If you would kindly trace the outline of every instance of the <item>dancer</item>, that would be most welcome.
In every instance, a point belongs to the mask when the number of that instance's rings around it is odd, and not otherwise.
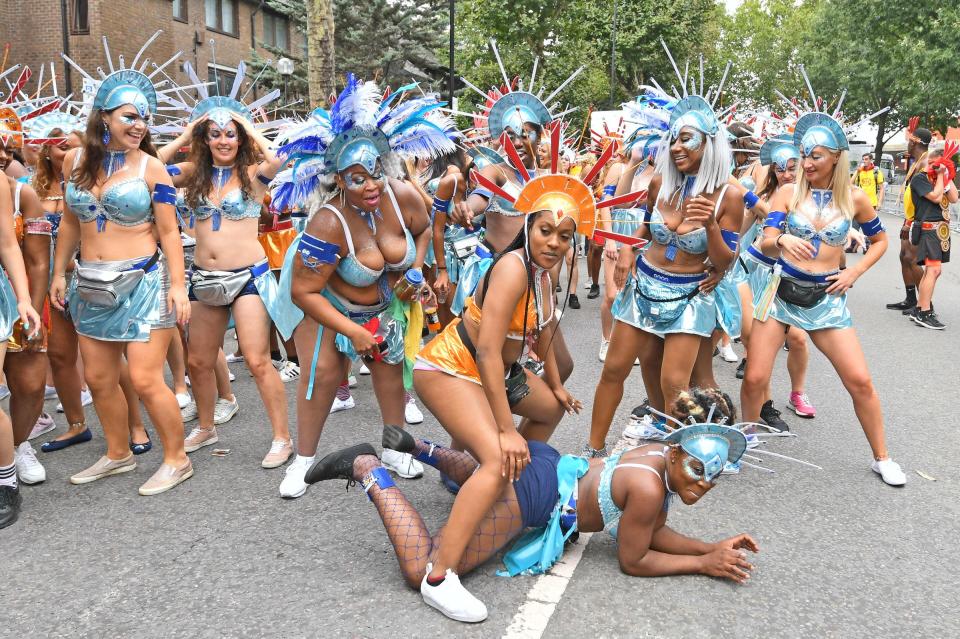
[[[126,353],[132,383],[160,436],[163,448],[163,464],[139,490],[140,495],[155,495],[168,490],[193,476],[193,468],[183,449],[183,424],[176,398],[163,379],[163,363],[177,323],[186,324],[191,314],[184,281],[183,256],[175,209],[175,191],[163,163],[155,157],[148,124],[165,92],[157,92],[150,78],[135,68],[145,49],[160,33],[156,33],[133,59],[132,65],[109,74],[100,85],[94,97],[83,146],[68,153],[63,162],[71,169],[64,196],[67,211],[61,221],[50,291],[51,302],[59,311],[68,307],[78,333],[85,374],[107,442],[107,452],[93,466],[69,478],[75,485],[134,470],[137,464],[130,449],[127,422],[128,404],[120,388],[119,367]],[[68,289],[64,272],[80,244],[75,276]],[[65,59],[87,78],[87,74],[64,55]]]
[[[372,446],[364,443],[332,453],[315,464],[306,478],[311,482],[341,478],[361,484],[368,498],[373,502],[394,547],[404,580],[411,588],[419,588],[425,602],[454,620],[477,623],[487,618],[487,607],[462,586],[459,578],[488,560],[528,528],[535,528],[519,540],[503,559],[509,575],[544,573],[562,555],[566,540],[579,533],[607,531],[616,541],[619,569],[630,576],[649,577],[683,574],[709,575],[742,584],[749,581],[753,566],[746,553],[761,550],[752,536],[743,533],[712,543],[682,535],[666,524],[675,496],[685,505],[694,505],[715,486],[725,464],[736,463],[743,457],[759,460],[754,451],[747,455],[748,437],[740,430],[747,424],[734,424],[734,410],[728,396],[714,389],[682,392],[672,404],[670,432],[664,443],[642,446],[600,461],[560,454],[545,443],[530,442],[531,460],[516,482],[505,483],[493,504],[484,511],[460,561],[433,578],[443,548],[451,532],[453,514],[438,534],[431,536],[420,515],[382,467]],[[480,471],[473,457],[415,437],[398,429],[386,427],[383,442],[410,451],[457,482],[468,483]]]
[[[409,303],[419,296],[423,279],[420,269],[431,233],[425,207],[417,191],[391,176],[399,174],[399,156],[433,156],[454,151],[455,128],[437,109],[442,106],[431,97],[413,97],[414,85],[404,87],[383,100],[374,82],[361,83],[352,75],[330,111],[316,109],[304,123],[284,134],[283,155],[297,167],[280,173],[273,189],[273,205],[281,209],[304,203],[315,194],[305,231],[288,252],[281,277],[281,291],[288,291],[305,316],[295,332],[298,353],[313,354],[309,375],[301,376],[297,396],[298,431],[296,456],[279,488],[282,498],[297,498],[308,489],[303,477],[313,461],[337,388],[347,376],[348,359],[363,357],[372,374],[374,387],[385,425],[404,423],[404,369],[408,358],[406,345],[419,346],[422,325],[413,319],[420,310]],[[423,467],[408,454],[386,451],[384,461],[403,478],[421,477]],[[415,240],[406,215],[422,214],[421,227]]]
[[[636,257],[633,251],[621,250],[616,268],[615,284],[624,287],[613,306],[614,324],[610,347],[595,394],[590,439],[582,454],[590,456],[606,456],[605,440],[616,409],[622,399],[624,382],[638,356],[649,404],[662,412],[665,401],[689,386],[701,344],[717,328],[717,309],[712,288],[717,279],[710,280],[704,262],[708,258],[713,272],[721,276],[734,260],[744,211],[744,191],[729,183],[732,159],[726,134],[710,102],[719,96],[719,90],[706,98],[695,95],[676,96],[676,100],[651,86],[648,124],[661,131],[666,126],[656,157],[656,174],[648,188],[646,217],[635,235],[653,239],[648,249]]]
[[[279,97],[278,89],[247,105],[236,98],[246,72],[242,62],[230,96],[210,96],[204,86],[199,87],[199,100],[190,108],[190,115],[182,133],[160,151],[160,159],[166,162],[183,146],[191,147],[186,161],[171,167],[174,185],[184,188],[184,204],[190,214],[189,226],[197,231],[189,294],[192,306],[187,355],[199,423],[187,436],[183,444],[188,454],[220,441],[214,422],[217,393],[214,371],[228,322],[233,317],[244,361],[253,376],[272,429],[272,442],[260,466],[273,469],[286,463],[293,453],[287,417],[287,403],[280,374],[272,364],[270,352],[271,320],[288,339],[296,326],[278,295],[278,285],[257,235],[263,197],[281,164],[263,133],[254,125],[252,112]],[[190,63],[186,63],[187,76],[199,84]]]
[[[790,326],[806,329],[816,347],[828,358],[848,391],[873,453],[872,469],[889,485],[904,485],[907,480],[899,465],[888,457],[881,406],[846,304],[846,292],[884,254],[888,243],[885,229],[865,193],[850,184],[847,137],[837,118],[839,103],[832,114],[816,110],[821,104],[810,87],[810,107],[797,122],[792,140],[800,150],[802,171],[795,185],[785,184],[773,196],[760,247],[763,252],[779,252],[779,259],[764,288],[755,292],[755,317],[748,352],[748,363],[740,395],[745,419],[757,420],[772,371],[773,364]],[[839,269],[851,222],[856,218],[871,244],[861,260],[845,269]]]

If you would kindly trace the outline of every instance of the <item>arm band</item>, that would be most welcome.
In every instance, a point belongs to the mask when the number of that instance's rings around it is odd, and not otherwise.
[[[177,165],[170,164],[172,165],[166,165],[166,170],[169,176],[173,177],[181,175],[182,171]]]
[[[882,222],[878,216],[877,216],[867,222],[861,224],[861,229],[867,237],[872,237],[882,232],[886,232]]]
[[[436,212],[440,212],[446,214],[448,211],[451,200],[445,200],[441,199],[437,196],[434,196],[433,201],[432,209]]]
[[[339,257],[338,252],[339,248],[337,245],[315,237],[303,232],[296,250],[300,255],[302,263],[308,268],[314,271],[319,271],[323,265],[334,264],[338,261]]]
[[[611,197],[615,194],[617,186],[615,185],[607,185],[603,187],[602,193],[603,193],[604,199]]]
[[[30,235],[39,235],[52,236],[52,223],[45,217],[41,218],[31,218],[24,221],[25,234]]]
[[[264,185],[269,187],[271,183],[273,178],[269,178],[258,172],[256,174],[256,179]]]
[[[751,190],[749,190],[744,194],[743,198],[746,208],[751,209],[755,207],[759,201],[759,197]]]
[[[786,213],[782,211],[771,211],[768,215],[764,223],[764,227],[770,227],[780,229],[784,227],[786,217]]]
[[[162,204],[176,205],[176,189],[170,185],[159,183],[155,185],[153,196],[153,201]]]
[[[728,248],[735,252],[737,250],[740,234],[736,232],[727,230],[725,229],[721,229],[721,234],[724,241]]]

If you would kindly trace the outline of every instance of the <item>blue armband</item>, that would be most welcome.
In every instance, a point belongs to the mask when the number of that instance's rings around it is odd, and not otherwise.
[[[155,185],[152,198],[155,203],[163,204],[176,205],[176,189],[170,185],[159,183]]]
[[[324,265],[335,264],[339,258],[338,252],[339,248],[337,245],[312,236],[304,232],[300,239],[296,250],[300,254],[301,260],[304,266],[312,270],[317,271]]]
[[[780,229],[784,228],[787,212],[779,211],[771,211],[766,218],[764,224],[764,228],[768,227]]]
[[[607,185],[603,187],[602,192],[604,198],[608,198],[614,195],[616,191],[616,185]]]
[[[878,215],[867,222],[861,224],[860,227],[865,236],[872,237],[882,232],[885,232],[885,228]]]
[[[434,211],[445,213],[449,210],[449,207],[451,200],[444,200],[438,197],[434,195],[432,207]]]
[[[181,175],[182,171],[177,165],[166,165],[166,170],[169,176],[173,177],[176,176]]]
[[[272,179],[265,176],[258,172],[257,171],[256,176],[257,180],[266,186],[270,186]]]
[[[369,492],[375,484],[382,490],[395,486],[395,483],[390,474],[384,467],[380,466],[375,468],[368,474],[362,478],[361,483],[367,496],[372,501]]]
[[[721,229],[721,234],[723,239],[725,243],[731,250],[735,252],[738,246],[740,234],[736,232],[724,229]]]
[[[747,190],[743,197],[744,203],[747,209],[751,209],[755,207],[759,201],[759,197],[751,190]]]
[[[477,195],[482,197],[488,200],[492,199],[493,193],[489,190],[483,187],[476,187],[471,193],[471,195]]]

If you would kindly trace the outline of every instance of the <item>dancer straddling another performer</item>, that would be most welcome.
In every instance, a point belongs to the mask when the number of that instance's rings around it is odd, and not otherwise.
[[[873,453],[872,469],[889,485],[904,485],[907,480],[899,465],[888,457],[881,406],[846,304],[846,293],[863,273],[878,261],[888,246],[887,234],[867,195],[851,185],[847,152],[849,145],[843,126],[836,119],[841,107],[838,103],[832,114],[816,110],[820,103],[807,79],[811,102],[796,124],[792,141],[801,150],[801,173],[795,185],[786,184],[772,197],[760,250],[779,254],[779,258],[764,287],[755,291],[755,316],[748,353],[748,362],[741,391],[742,411],[747,420],[757,420],[777,354],[783,345],[787,328],[795,326],[807,331],[815,345],[833,365],[850,396]],[[866,254],[856,264],[840,269],[847,237],[854,219],[871,242]]]

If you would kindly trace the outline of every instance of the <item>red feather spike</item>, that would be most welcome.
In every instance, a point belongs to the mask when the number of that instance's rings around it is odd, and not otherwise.
[[[944,157],[950,159],[960,151],[960,143],[954,140],[946,140],[944,148]]]
[[[391,95],[392,91],[391,87],[387,86],[384,91],[381,98],[381,101],[385,100]]]
[[[55,110],[62,104],[59,100],[55,100],[32,112],[21,118],[22,121],[26,121]]]
[[[16,101],[17,96],[30,79],[32,76],[32,71],[26,66],[21,72],[16,82],[10,89],[9,95],[5,103],[11,103]]]
[[[582,179],[585,184],[591,184],[595,178],[599,175],[603,168],[620,146],[618,140],[612,140],[610,144],[603,151],[601,155],[588,174]]]
[[[501,146],[505,151],[509,159],[513,165],[518,171],[523,182],[525,183],[530,180],[530,176],[520,157],[518,152],[510,136],[503,132],[499,139]]]
[[[596,203],[596,209],[612,208],[622,204],[631,203],[641,199],[646,199],[647,190],[641,190],[618,196]]]
[[[914,116],[910,118],[909,117],[907,130],[911,135],[918,128],[919,124],[919,116]]]
[[[550,137],[551,141],[551,165],[550,169],[551,173],[556,174],[559,172],[559,159],[562,133],[560,124],[557,120],[548,125],[551,127]]]
[[[493,193],[507,201],[514,203],[515,199],[514,196],[510,195],[495,183],[478,171],[471,171],[471,175],[476,182]]]

